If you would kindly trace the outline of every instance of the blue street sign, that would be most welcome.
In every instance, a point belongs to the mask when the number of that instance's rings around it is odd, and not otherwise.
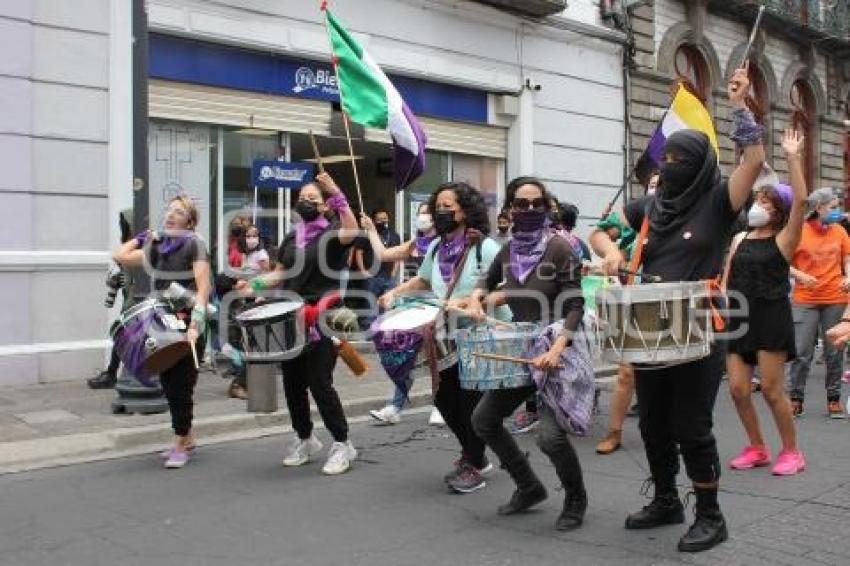
[[[284,188],[289,189],[298,188],[315,178],[315,166],[309,163],[297,162],[285,162],[273,160],[254,160],[252,167],[252,185],[259,188],[269,189]]]

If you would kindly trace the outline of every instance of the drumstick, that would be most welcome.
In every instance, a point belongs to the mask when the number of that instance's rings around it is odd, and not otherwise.
[[[448,301],[442,299],[418,297],[412,296],[411,300],[432,306],[441,306],[447,309],[460,313],[466,314],[466,310],[448,304]],[[497,326],[512,327],[512,323],[485,315],[484,320],[487,322]]]
[[[319,172],[320,173],[325,173],[324,165],[321,156],[319,152],[317,141],[311,129],[308,133],[312,148]]]
[[[190,340],[190,348],[192,355],[194,363],[195,369],[198,370],[200,369],[199,362],[195,346],[195,342],[194,340]]]
[[[522,364],[530,365],[534,364],[534,360],[504,355],[478,352],[473,352],[472,355],[478,357],[500,361],[504,361]],[[558,364],[555,368],[564,369],[564,364]]]

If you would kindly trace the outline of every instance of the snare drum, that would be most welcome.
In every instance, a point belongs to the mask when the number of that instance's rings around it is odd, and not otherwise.
[[[712,319],[709,293],[704,282],[686,282],[646,284],[600,289],[596,296],[598,316],[599,334],[604,360],[616,363],[670,364],[686,363],[709,356],[712,339]]]
[[[170,369],[188,353],[190,346],[185,333],[187,329],[185,322],[179,319],[170,305],[158,299],[152,298],[130,307],[120,315],[109,330],[119,357],[131,374],[138,378],[146,378]]]
[[[420,343],[428,332],[429,328],[434,326],[439,316],[440,308],[436,306],[409,301],[403,302],[401,306],[387,312],[378,318],[371,327],[376,348],[383,358],[394,353],[410,352],[415,349],[419,350],[412,367],[412,371],[419,374],[419,370],[428,370],[428,361],[426,351],[419,349]],[[441,371],[457,363],[457,357],[448,341],[438,335],[436,351],[438,371]]]
[[[300,301],[285,300],[274,302],[264,303],[241,312],[234,317],[242,332],[243,344],[247,361],[254,363],[278,363],[292,358],[301,347],[308,343],[307,334],[303,321],[299,318],[299,313],[304,304]]]
[[[506,389],[532,385],[531,369],[529,365],[512,361],[500,360],[481,356],[480,354],[526,359],[531,359],[530,351],[535,339],[541,334],[540,324],[530,323],[508,323],[504,326],[494,327],[480,325],[458,330],[456,339],[460,368],[460,387],[469,390],[483,390]]]

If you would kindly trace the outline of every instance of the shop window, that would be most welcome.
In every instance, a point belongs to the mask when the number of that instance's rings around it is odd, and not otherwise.
[[[707,102],[710,91],[710,80],[708,68],[705,59],[699,50],[694,45],[683,44],[677,50],[674,59],[674,67],[677,83],[680,83],[705,104]]]
[[[810,191],[814,189],[814,171],[815,155],[816,113],[813,93],[808,83],[804,79],[799,79],[791,86],[790,99],[792,108],[791,125],[805,136],[804,156],[803,160],[806,183]]]

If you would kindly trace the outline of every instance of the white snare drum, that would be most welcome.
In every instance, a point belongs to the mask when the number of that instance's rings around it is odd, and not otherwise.
[[[712,340],[712,316],[709,292],[704,281],[688,282],[645,284],[599,289],[596,296],[599,332],[603,359],[613,363],[669,364],[685,363],[709,356]]]
[[[421,337],[429,327],[435,327],[439,317],[440,308],[436,306],[414,302],[406,302],[401,306],[387,312],[376,320],[372,327],[372,331],[379,332],[383,335],[381,340],[383,347],[389,347],[390,343],[395,343],[399,349]],[[453,346],[439,329],[432,328],[431,333],[435,332],[438,370],[441,371],[457,363],[457,355]],[[423,348],[418,354],[414,366],[414,373],[428,369],[428,361],[426,352]]]
[[[298,313],[305,303],[298,301],[285,300],[262,304],[243,311],[234,317],[242,330],[244,348],[248,361],[255,363],[275,363],[292,358],[293,351],[307,344],[307,337],[303,322],[298,320]]]

